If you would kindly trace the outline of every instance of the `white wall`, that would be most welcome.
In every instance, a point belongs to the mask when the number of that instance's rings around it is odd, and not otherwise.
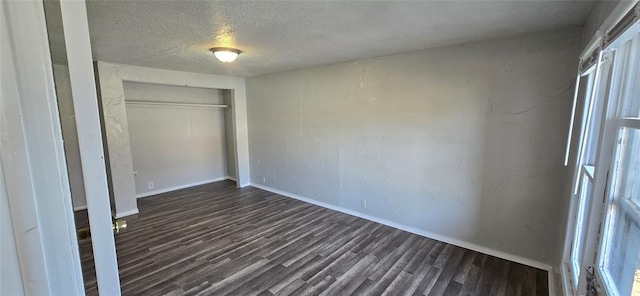
[[[219,108],[126,104],[132,157],[135,174],[136,194],[139,196],[174,188],[223,179],[228,176],[224,109]],[[124,82],[125,100],[192,103],[223,104],[222,91],[217,89],[196,88],[129,82]],[[154,188],[149,188],[149,182],[154,182]]]
[[[22,286],[23,282],[19,262],[15,238],[13,232],[13,228],[7,195],[2,165],[0,165],[0,295],[24,295],[24,290]]]
[[[555,261],[561,250],[561,221],[566,212],[557,209],[558,201],[563,198],[564,169],[562,165],[564,144],[569,117],[580,37],[580,29],[568,29],[562,31],[521,36],[507,39],[428,50],[249,78],[247,84],[251,170],[252,183],[297,195],[463,243],[493,250],[547,266]],[[361,200],[367,200],[367,208],[361,208]]]
[[[67,66],[54,64],[53,68],[57,99],[63,136],[65,153],[73,206],[75,210],[86,208],[86,199],[79,148],[76,123],[69,77],[69,70]]]
[[[116,67],[99,62],[93,63],[97,70],[97,83],[102,124],[103,140],[105,148],[105,156],[107,164],[107,171],[110,199],[114,216],[118,218],[138,213],[136,198],[134,177],[130,146],[128,125],[123,90],[123,82]]]

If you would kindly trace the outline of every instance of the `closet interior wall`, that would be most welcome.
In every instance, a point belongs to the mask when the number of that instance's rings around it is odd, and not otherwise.
[[[132,158],[134,169],[136,196],[142,197],[226,179],[235,174],[233,155],[229,150],[233,147],[233,139],[228,136],[231,130],[231,108],[224,96],[225,91],[218,89],[176,86],[131,82],[124,82],[124,90]]]

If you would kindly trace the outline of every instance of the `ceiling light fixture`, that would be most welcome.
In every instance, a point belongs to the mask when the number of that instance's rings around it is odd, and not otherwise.
[[[210,49],[210,50],[216,57],[216,58],[222,62],[227,63],[233,62],[238,56],[241,52],[240,50],[234,48],[224,47],[215,47]]]

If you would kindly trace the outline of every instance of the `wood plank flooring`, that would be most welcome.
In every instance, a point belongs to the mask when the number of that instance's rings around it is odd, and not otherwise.
[[[222,181],[138,200],[140,214],[126,218],[129,228],[115,237],[123,295],[510,295],[548,295],[547,272],[458,247],[254,188],[236,189],[233,181]],[[90,240],[79,242],[87,295],[97,295],[97,291]],[[88,225],[86,210],[75,213],[78,228]]]

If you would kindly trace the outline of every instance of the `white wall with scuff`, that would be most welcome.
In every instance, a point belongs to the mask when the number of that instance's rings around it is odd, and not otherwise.
[[[491,41],[389,56],[249,78],[247,82],[251,168],[252,183],[398,224],[470,245],[478,246],[548,266],[553,263],[561,250],[560,222],[566,213],[557,209],[564,182],[563,151],[571,104],[581,30],[576,28]],[[366,208],[360,203],[366,199]]]
[[[73,206],[75,210],[86,208],[86,200],[81,161],[79,148],[77,130],[71,90],[71,86],[69,78],[69,70],[67,66],[54,64],[53,68],[57,99],[64,143],[65,154]]]
[[[137,197],[172,189],[210,182],[227,178],[228,174],[225,120],[224,108],[200,107],[191,107],[167,105],[126,104],[131,149]],[[130,82],[124,82],[125,101],[138,101],[219,104],[224,104],[221,89],[194,88]]]
[[[138,213],[136,198],[135,185],[129,138],[129,133],[122,80],[115,67],[98,62],[93,66],[97,68],[97,83],[103,123],[102,125],[108,176],[110,193],[114,215],[118,218]]]

